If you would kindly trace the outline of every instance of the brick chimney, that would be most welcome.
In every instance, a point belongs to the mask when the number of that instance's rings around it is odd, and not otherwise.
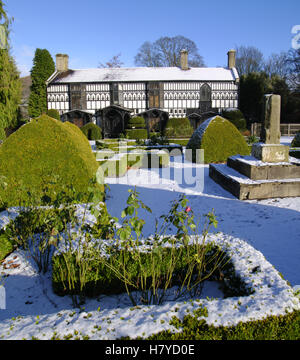
[[[181,55],[181,69],[184,70],[189,70],[188,63],[188,51],[183,49],[183,51],[182,49],[180,53]]]
[[[69,56],[65,54],[57,54],[56,57],[56,70],[60,72],[68,71],[69,67]]]
[[[236,52],[235,50],[231,50],[227,53],[228,57],[228,68],[231,69],[236,67]]]

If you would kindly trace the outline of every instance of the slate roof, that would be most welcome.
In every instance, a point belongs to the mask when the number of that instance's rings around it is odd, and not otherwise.
[[[55,72],[48,80],[48,84],[63,83],[81,83],[114,82],[134,82],[157,81],[235,81],[239,78],[237,70],[235,68],[231,69],[221,67],[213,68],[212,67],[192,68],[188,70],[182,70],[177,67],[137,67],[135,68],[100,68],[92,69],[70,70],[61,73]]]

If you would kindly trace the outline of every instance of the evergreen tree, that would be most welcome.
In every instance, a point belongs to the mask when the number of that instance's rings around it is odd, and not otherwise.
[[[2,30],[2,35],[4,34],[5,39],[2,38],[0,50],[0,140],[4,140],[6,136],[5,133],[6,128],[13,127],[17,124],[19,111],[19,107],[21,100],[21,83],[16,65],[10,53],[9,44],[9,26],[12,20],[8,18],[4,8],[4,3],[0,0],[0,26]]]
[[[35,117],[39,116],[47,111],[46,83],[47,79],[54,73],[55,69],[55,64],[48,50],[44,49],[36,49],[35,54],[33,61],[33,66],[31,70],[31,75],[32,81],[31,92],[29,100],[29,114],[31,117]]]

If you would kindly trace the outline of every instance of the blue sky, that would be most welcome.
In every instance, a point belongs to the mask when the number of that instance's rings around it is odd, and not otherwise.
[[[53,0],[49,1],[33,0],[4,0],[7,12],[14,17],[11,36],[12,52],[23,76],[30,73],[35,48],[47,48],[53,57],[58,53],[67,53],[70,57],[70,67],[75,69],[93,67],[97,67],[100,62],[105,63],[113,56],[120,53],[125,66],[134,66],[134,57],[144,41],[156,41],[159,37],[182,35],[194,41],[207,66],[224,66],[227,61],[227,51],[239,45],[254,46],[261,50],[266,57],[290,49],[292,36],[291,30],[294,25],[300,24],[300,0],[254,0],[250,1],[238,0],[146,0],[105,0]]]

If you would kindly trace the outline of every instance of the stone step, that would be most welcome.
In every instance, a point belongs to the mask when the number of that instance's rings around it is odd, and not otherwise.
[[[213,180],[240,200],[248,200],[293,197],[300,197],[300,178],[279,180],[275,179],[269,180],[253,180],[224,164],[211,164],[209,168],[209,175]]]
[[[262,180],[285,179],[291,179],[300,178],[300,161],[296,159],[291,158],[290,164],[286,162],[278,163],[266,163],[259,160],[252,156],[242,156],[239,155],[230,157],[227,161],[227,165],[241,174],[246,176],[252,180]]]

